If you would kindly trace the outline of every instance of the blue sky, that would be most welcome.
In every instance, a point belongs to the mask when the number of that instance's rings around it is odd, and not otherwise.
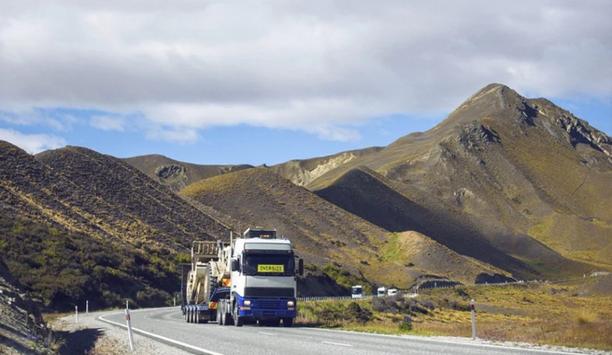
[[[46,112],[60,122],[69,111],[71,119],[63,124],[37,124],[31,125],[0,123],[0,128],[18,131],[28,134],[52,134],[63,138],[66,144],[89,147],[94,150],[119,157],[127,157],[155,153],[165,155],[177,160],[205,164],[274,164],[293,159],[299,159],[332,154],[342,151],[373,146],[383,146],[408,133],[427,130],[445,118],[446,114],[423,116],[398,115],[373,119],[353,127],[358,133],[358,138],[348,141],[337,141],[325,139],[313,134],[297,130],[256,127],[243,124],[223,127],[213,127],[199,131],[197,140],[190,142],[178,142],[149,138],[140,130],[133,128],[127,128],[122,131],[112,130],[102,130],[91,125],[90,119],[97,111],[56,110],[59,112]],[[581,100],[554,99],[553,101],[589,122],[595,127],[610,135],[612,131],[612,104],[599,99]]]
[[[0,139],[11,141],[32,153],[69,144],[83,146],[120,157],[154,153],[197,163],[228,163],[271,164],[375,145],[385,145],[406,134],[431,128],[473,93],[491,82],[504,83],[527,97],[547,97],[608,134],[612,131],[612,2],[604,0],[578,1],[516,0],[513,5],[485,0],[408,2],[401,0],[389,0],[383,5],[369,1],[341,0],[322,1],[252,0],[231,1],[154,0],[129,2],[116,0],[78,2],[69,0],[42,2],[33,7],[28,2],[4,0],[0,20]]]
[[[422,117],[392,116],[374,119],[353,127],[358,133],[358,138],[348,141],[328,140],[300,130],[258,127],[242,124],[234,126],[212,127],[199,131],[196,141],[182,142],[170,141],[148,137],[138,128],[126,128],[122,131],[110,130],[103,130],[93,127],[90,123],[91,114],[97,111],[70,111],[71,122],[59,123],[66,110],[57,110],[62,113],[46,112],[46,114],[55,116],[57,121],[52,124],[35,124],[31,125],[0,123],[0,128],[17,131],[29,135],[43,134],[61,137],[69,145],[84,146],[113,156],[124,157],[156,153],[165,155],[174,159],[190,162],[206,164],[250,164],[254,165],[279,163],[292,159],[307,158],[331,154],[346,150],[375,146],[386,145],[405,134],[415,131],[427,130],[440,121],[442,117]]]

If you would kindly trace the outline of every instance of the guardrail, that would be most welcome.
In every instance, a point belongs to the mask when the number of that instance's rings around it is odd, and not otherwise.
[[[372,295],[362,295],[364,296],[358,298],[354,298],[351,296],[321,296],[301,297],[297,297],[298,302],[299,301],[316,301],[335,300],[343,300],[354,299],[352,300],[368,299],[376,296]]]
[[[579,277],[560,280],[528,280],[530,281],[521,280],[509,282],[493,283],[481,283],[467,286],[485,287],[496,286],[494,287],[505,286],[509,286],[525,284],[540,284],[542,283],[547,284],[561,283],[580,280],[590,277],[600,277],[609,275],[609,273],[599,272],[597,273],[593,273],[589,275],[585,274],[583,277]],[[400,294],[407,295],[411,298],[417,297],[419,289],[445,289],[461,287],[467,285],[459,284],[449,284],[444,280],[440,280],[440,285],[437,285],[435,281],[430,285],[422,287],[414,287],[409,290],[400,291]],[[351,300],[369,299],[380,296],[374,295],[364,295],[359,298],[354,298],[351,296],[321,296],[299,297],[296,299],[299,301],[315,301],[338,300],[346,300],[353,299]],[[381,297],[388,297],[386,295]]]

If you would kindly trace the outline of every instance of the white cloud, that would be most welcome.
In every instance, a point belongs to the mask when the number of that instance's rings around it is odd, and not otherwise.
[[[159,140],[171,142],[184,144],[189,143],[193,143],[198,140],[198,135],[197,130],[189,128],[175,127],[169,127],[158,126],[154,127],[150,127],[146,132],[146,138],[154,140]]]
[[[122,132],[125,128],[125,124],[124,120],[120,117],[108,116],[95,116],[90,119],[90,125],[95,128],[106,131],[117,131]]]
[[[38,153],[45,150],[59,148],[65,146],[67,142],[62,138],[57,136],[44,134],[26,134],[13,130],[0,128],[0,139],[11,143],[18,146],[31,154]]]
[[[0,16],[0,107],[15,103],[27,107],[62,107],[91,108],[120,115],[143,113],[139,120],[157,127],[147,134],[152,137],[182,136],[197,139],[197,131],[210,126],[242,124],[301,130],[329,139],[356,139],[350,125],[389,114],[447,112],[485,84],[499,81],[530,95],[572,98],[576,95],[608,98],[612,96],[612,21],[612,2],[601,0],[582,2],[543,0],[539,1],[517,0],[511,5],[486,0],[409,2],[405,1],[370,2],[348,1],[305,2],[275,1],[172,2],[160,1],[62,1],[36,3],[8,1]],[[108,118],[98,118],[97,126],[118,130],[126,126]]]

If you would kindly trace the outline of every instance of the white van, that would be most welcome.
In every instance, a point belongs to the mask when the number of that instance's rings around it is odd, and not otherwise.
[[[394,288],[391,288],[387,290],[387,295],[389,296],[393,296],[398,294],[398,289]]]
[[[384,287],[379,287],[377,290],[377,297],[381,297],[385,296],[387,291],[386,287],[382,286]]]

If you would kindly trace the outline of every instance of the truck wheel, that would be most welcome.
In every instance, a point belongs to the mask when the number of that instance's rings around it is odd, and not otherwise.
[[[186,312],[186,319],[187,323],[191,323],[191,309],[188,309]]]
[[[292,327],[293,323],[293,318],[283,318],[283,327]]]
[[[227,325],[233,325],[234,323],[234,321],[231,313],[225,313],[226,326]]]
[[[241,327],[243,324],[243,320],[240,316],[239,318],[239,313],[237,304],[234,304],[234,313],[233,311],[234,317],[234,325],[237,327]]]

